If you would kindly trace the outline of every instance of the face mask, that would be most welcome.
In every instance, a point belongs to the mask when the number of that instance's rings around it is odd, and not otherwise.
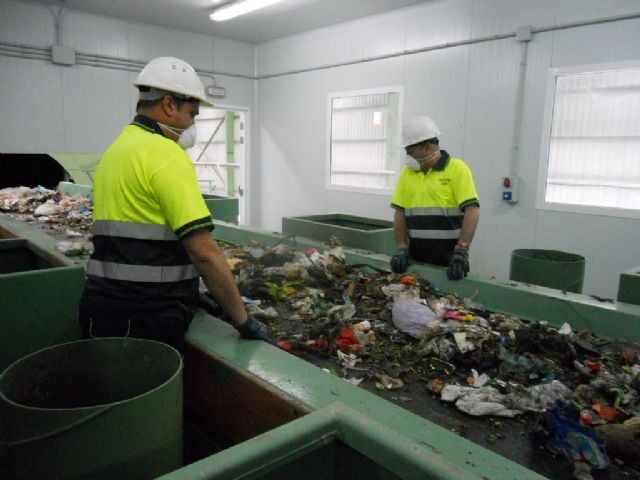
[[[172,133],[178,136],[176,143],[184,149],[186,150],[194,146],[196,141],[197,135],[197,131],[195,123],[186,129],[182,129],[174,127],[158,122],[158,126],[159,125],[167,130]]]
[[[420,163],[410,155],[406,155],[405,158],[405,166],[411,169],[411,170],[418,171],[420,170]]]
[[[431,154],[423,157],[417,158],[417,159],[407,154],[405,158],[405,165],[409,168],[415,171],[420,171],[422,162],[428,160],[430,161],[435,158],[440,152],[437,150]]]
[[[193,124],[183,131],[180,135],[177,141],[178,145],[182,147],[185,151],[195,145],[197,137],[197,131],[196,126],[197,125]]]

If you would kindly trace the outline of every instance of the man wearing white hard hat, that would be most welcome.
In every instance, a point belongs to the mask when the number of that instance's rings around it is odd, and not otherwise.
[[[406,271],[410,259],[447,267],[448,279],[459,280],[465,277],[469,270],[468,251],[476,229],[479,217],[479,202],[471,170],[463,160],[451,156],[439,147],[440,130],[430,117],[421,116],[412,118],[403,126],[403,145],[406,155],[406,165],[401,174],[391,204],[394,209],[394,232],[398,249],[391,259],[391,269],[398,274]]]
[[[242,337],[273,342],[266,326],[248,314],[223,253],[211,234],[214,224],[199,189],[194,165],[185,150],[194,144],[196,136],[194,119],[199,111],[199,105],[212,105],[196,72],[188,63],[173,57],[160,57],[149,61],[134,83],[140,93],[135,118],[109,147],[100,161],[94,180],[93,242],[95,250],[87,265],[85,290],[81,299],[79,318],[84,338],[128,336],[158,340],[182,350],[185,333],[199,303],[199,276],[203,279],[210,293],[224,309]]]

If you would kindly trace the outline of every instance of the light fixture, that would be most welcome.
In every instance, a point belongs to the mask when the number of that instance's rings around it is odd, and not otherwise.
[[[242,0],[222,7],[217,9],[209,16],[212,21],[222,21],[230,19],[271,5],[279,2],[282,0]]]

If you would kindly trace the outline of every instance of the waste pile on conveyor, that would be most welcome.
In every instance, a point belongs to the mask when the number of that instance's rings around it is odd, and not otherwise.
[[[568,323],[557,329],[542,323],[526,322],[512,316],[490,312],[470,299],[448,294],[417,274],[398,275],[367,265],[348,264],[338,239],[325,252],[312,249],[303,252],[282,243],[269,248],[257,244],[245,247],[222,244],[249,311],[271,327],[282,349],[302,358],[355,385],[368,390],[554,480],[569,478],[610,480],[640,478],[640,403],[640,346],[622,340],[606,341],[587,331],[574,332]],[[14,220],[31,223],[59,240],[56,248],[69,256],[90,253],[91,202],[80,195],[71,196],[43,188],[16,187],[0,190],[0,212]]]
[[[7,214],[9,218],[23,222],[36,224],[42,230],[59,240],[55,249],[68,256],[87,254],[91,253],[92,249],[90,238],[92,223],[92,201],[79,194],[70,196],[60,192],[40,187],[33,188],[21,186],[9,188],[0,189],[0,212]]]
[[[619,478],[639,478],[635,468],[640,453],[640,424],[638,396],[640,389],[640,346],[624,341],[605,341],[586,331],[574,332],[567,323],[558,330],[542,323],[527,323],[513,316],[491,313],[471,300],[446,293],[415,273],[401,276],[365,265],[348,265],[340,245],[321,252],[314,249],[302,252],[282,244],[273,247],[225,245],[225,251],[249,310],[272,327],[281,348],[323,367],[349,382],[383,395],[420,414],[425,397],[438,398],[470,416],[483,417],[491,424],[483,443],[500,443],[500,427],[515,420],[526,426],[526,443],[567,458],[568,475],[555,465],[553,478],[614,478],[612,469],[622,473]],[[463,424],[457,433],[467,435]]]

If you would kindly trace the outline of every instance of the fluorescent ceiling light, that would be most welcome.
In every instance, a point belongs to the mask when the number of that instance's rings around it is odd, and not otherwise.
[[[222,21],[230,19],[271,5],[279,2],[282,0],[243,0],[227,6],[224,6],[216,10],[210,15],[210,19],[214,21]]]

